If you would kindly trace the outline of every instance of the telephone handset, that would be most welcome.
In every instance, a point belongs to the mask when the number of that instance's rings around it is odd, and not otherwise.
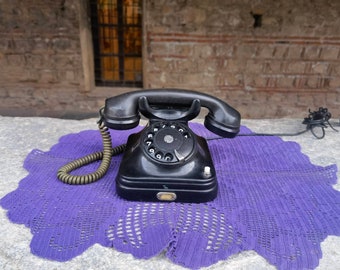
[[[59,170],[58,179],[70,184],[80,184],[93,182],[104,175],[110,163],[112,155],[120,153],[122,148],[111,148],[111,139],[106,128],[121,130],[132,129],[139,124],[141,114],[150,120],[143,130],[129,136],[116,179],[116,193],[127,200],[148,201],[204,202],[212,200],[216,197],[218,188],[215,170],[206,140],[202,137],[195,134],[188,126],[188,122],[199,115],[202,106],[210,110],[205,117],[204,125],[210,131],[223,137],[232,138],[236,136],[240,127],[240,114],[226,103],[209,95],[189,90],[171,89],[155,89],[130,92],[109,98],[105,102],[105,107],[100,111],[101,117],[99,127],[103,137],[104,151],[66,165]],[[97,172],[86,176],[72,176],[69,172],[96,159],[102,159],[102,163]]]

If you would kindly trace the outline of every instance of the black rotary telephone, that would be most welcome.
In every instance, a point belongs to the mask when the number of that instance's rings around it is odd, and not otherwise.
[[[240,127],[240,113],[224,102],[212,96],[188,90],[170,89],[155,89],[149,90],[135,91],[109,98],[105,101],[105,106],[100,112],[101,116],[99,127],[103,137],[104,151],[95,153],[90,157],[86,157],[67,164],[58,171],[58,179],[70,184],[86,184],[97,180],[105,174],[111,161],[111,156],[121,152],[124,148],[124,153],[116,179],[116,191],[119,196],[128,200],[145,201],[207,202],[216,198],[218,187],[213,163],[206,140],[194,133],[188,126],[188,122],[199,115],[202,106],[210,110],[205,117],[204,125],[207,129],[223,137],[232,138],[236,136]],[[107,128],[119,130],[131,129],[137,126],[140,120],[140,113],[149,119],[149,123],[142,131],[130,135],[125,147],[111,148],[111,140]],[[101,165],[95,173],[84,176],[73,176],[68,173],[81,165],[87,164],[98,159],[102,159]]]

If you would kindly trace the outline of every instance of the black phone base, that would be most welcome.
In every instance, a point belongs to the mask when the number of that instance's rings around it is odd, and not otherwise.
[[[176,122],[152,121],[145,129],[138,133],[130,135],[127,142],[127,147],[124,154],[116,180],[116,191],[119,196],[127,200],[140,201],[188,202],[195,203],[207,202],[213,200],[217,195],[218,188],[215,171],[207,143],[205,139],[193,133],[185,123]]]

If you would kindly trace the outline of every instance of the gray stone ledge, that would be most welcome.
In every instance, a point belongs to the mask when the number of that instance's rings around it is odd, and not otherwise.
[[[57,270],[66,269],[80,270],[85,269],[158,269],[175,270],[184,268],[172,263],[162,254],[148,260],[133,259],[132,255],[122,253],[96,244],[81,255],[67,262],[61,263],[40,258],[31,254],[29,246],[32,235],[28,229],[22,225],[14,224],[7,219],[5,210],[0,207],[0,269],[27,269],[28,265],[32,269],[53,269]],[[88,129],[97,129],[96,119],[76,120],[67,120],[48,118],[0,117],[0,166],[1,170],[0,197],[17,188],[19,181],[28,174],[22,166],[24,159],[32,149],[36,148],[46,151],[53,145],[57,143],[59,138],[63,135]],[[297,137],[284,137],[283,140],[290,140],[298,142],[302,148],[302,152],[308,155],[312,163],[324,166],[336,163],[340,168],[340,135],[329,128],[326,131],[326,137],[322,140],[317,140],[309,132]],[[253,251],[248,251],[233,256],[207,268],[211,270],[224,269],[276,269],[263,258]],[[242,120],[242,124],[247,126],[256,132],[284,133],[292,133],[306,128],[301,123],[301,119],[266,119],[262,120]],[[317,269],[339,269],[340,261],[340,237],[330,236],[322,243],[323,256]],[[339,183],[333,187],[340,191]]]

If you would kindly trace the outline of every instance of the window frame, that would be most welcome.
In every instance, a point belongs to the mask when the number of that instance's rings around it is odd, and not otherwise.
[[[140,0],[140,4],[141,20],[136,24],[124,24],[124,19],[123,15],[124,7],[123,0],[116,0],[117,4],[117,24],[100,24],[98,18],[98,6],[99,4],[97,0],[90,0],[89,9],[90,9],[91,27],[92,40],[94,69],[94,82],[95,86],[106,86],[129,87],[143,87],[143,78],[144,80],[143,71],[143,23],[143,1]],[[108,54],[102,53],[100,46],[100,27],[116,27],[118,35],[118,54]],[[141,46],[140,53],[126,53],[124,47],[125,47],[124,30],[130,27],[139,27],[141,35],[140,40]],[[102,57],[118,57],[118,68],[119,80],[108,80],[103,77]],[[140,80],[127,80],[126,75],[125,62],[127,58],[133,58],[140,59],[141,62],[140,66],[140,70],[133,69],[133,72],[140,71]]]

